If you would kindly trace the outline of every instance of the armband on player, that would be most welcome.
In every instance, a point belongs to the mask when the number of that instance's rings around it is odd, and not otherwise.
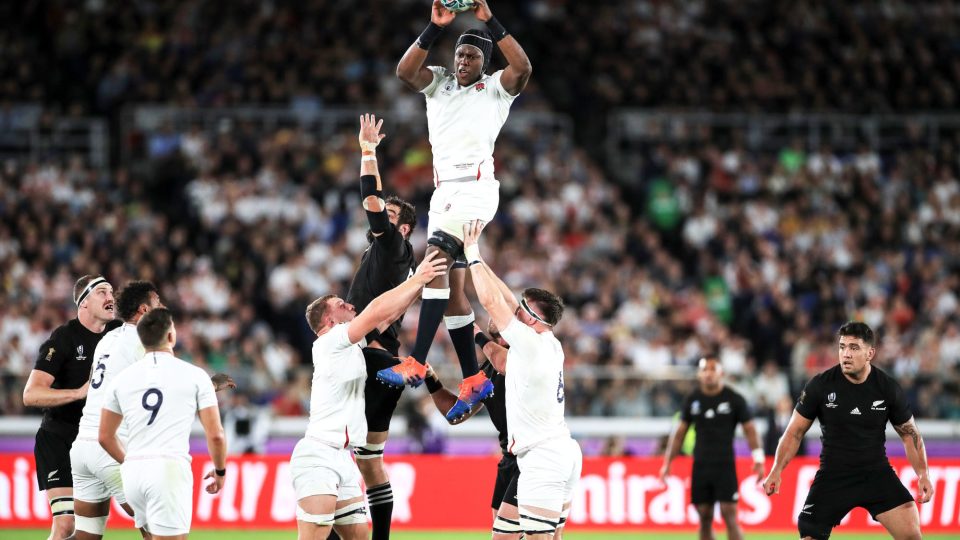
[[[464,248],[464,255],[468,262],[472,266],[476,262],[480,262],[481,258],[480,255],[479,244],[473,244]]]
[[[439,36],[443,33],[444,27],[438,25],[432,22],[431,21],[421,34],[417,40],[416,43],[418,47],[424,50],[429,50],[432,45]]]
[[[499,42],[508,35],[508,33],[500,22],[494,16],[490,16],[492,17],[485,23],[492,36],[495,42]]]
[[[481,332],[476,334],[474,339],[476,344],[483,349],[486,344],[491,342],[491,339],[483,333]]]
[[[754,462],[754,463],[761,464],[765,464],[765,454],[763,448],[759,448],[752,450],[751,454]]]

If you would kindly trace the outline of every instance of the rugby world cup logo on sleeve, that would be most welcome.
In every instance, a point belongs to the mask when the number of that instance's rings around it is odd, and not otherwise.
[[[87,358],[86,357],[83,353],[84,353],[84,349],[83,345],[79,345],[76,349],[77,353],[76,361],[83,361]]]
[[[478,92],[483,91],[485,88],[485,84],[481,82],[475,85],[475,90]]]

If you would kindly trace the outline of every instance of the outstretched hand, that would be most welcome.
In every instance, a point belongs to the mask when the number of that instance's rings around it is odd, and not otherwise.
[[[373,151],[381,141],[385,138],[385,134],[379,133],[383,123],[383,119],[377,120],[374,114],[367,113],[360,116],[360,123],[359,142],[360,146],[363,151]]]
[[[412,278],[422,285],[430,283],[435,277],[445,275],[447,268],[446,262],[443,257],[437,258],[439,251],[430,251],[425,257],[416,270]]]
[[[469,246],[476,245],[478,244],[479,238],[485,225],[483,221],[479,220],[475,220],[463,225],[464,241],[464,250]]]
[[[456,14],[448,10],[441,4],[440,0],[433,0],[431,16],[431,22],[439,26],[444,27],[452,23],[456,16]]]

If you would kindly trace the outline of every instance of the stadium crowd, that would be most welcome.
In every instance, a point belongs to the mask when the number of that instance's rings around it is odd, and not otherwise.
[[[898,376],[920,418],[960,418],[960,181],[960,139],[954,137],[935,150],[913,145],[884,155],[866,145],[851,153],[799,144],[757,153],[733,144],[665,144],[649,148],[635,185],[624,187],[565,132],[531,130],[503,134],[497,146],[498,175],[503,183],[500,212],[484,237],[484,257],[516,289],[535,284],[560,292],[569,307],[557,331],[568,350],[568,412],[575,415],[626,416],[673,415],[698,355],[716,348],[735,385],[762,411],[774,412],[790,401],[810,375],[836,362],[834,329],[847,318],[863,319],[884,336],[877,363]],[[99,267],[117,288],[130,279],[151,279],[161,286],[163,301],[180,313],[180,355],[209,369],[230,372],[251,402],[281,415],[303,415],[309,399],[309,332],[303,320],[304,305],[328,290],[345,292],[365,244],[366,222],[360,209],[355,128],[322,138],[297,125],[256,130],[242,122],[217,128],[164,126],[144,135],[141,155],[154,172],[148,179],[124,162],[104,173],[75,157],[6,162],[0,170],[0,336],[6,350],[0,358],[0,414],[24,414],[19,395],[41,341],[71,313],[71,285],[77,276]],[[884,112],[955,107],[960,63],[931,63],[930,58],[948,58],[958,14],[949,2],[633,2],[626,11],[616,5],[543,0],[496,9],[500,17],[524,37],[536,65],[533,83],[516,103],[515,110],[566,109],[577,119],[578,139],[602,140],[602,116],[622,105],[723,110]],[[190,108],[250,103],[284,105],[303,117],[343,103],[390,111],[420,106],[418,97],[399,88],[393,74],[396,61],[429,16],[410,2],[390,2],[358,19],[351,3],[313,1],[283,6],[267,1],[108,3],[92,0],[40,10],[32,2],[0,8],[25,24],[2,30],[8,52],[22,61],[1,65],[0,101],[28,99],[53,105],[56,113],[116,115],[124,103],[159,102]],[[429,147],[421,134],[391,124],[388,114],[382,162],[387,189],[415,202],[424,220],[431,187]],[[441,369],[456,363],[444,332],[429,359]],[[404,343],[414,342],[416,306],[406,317]],[[419,254],[424,248],[423,225],[413,237]],[[557,35],[570,36],[570,46],[556,47]],[[452,50],[452,31],[438,48]],[[37,70],[39,57],[57,69]]]

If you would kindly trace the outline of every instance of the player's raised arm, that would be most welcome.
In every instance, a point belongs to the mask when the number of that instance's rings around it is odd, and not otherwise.
[[[794,411],[788,426],[779,441],[776,451],[774,465],[762,484],[767,495],[771,495],[779,492],[781,481],[781,473],[792,458],[796,455],[804,436],[813,424],[813,420],[807,418],[796,411]]]
[[[510,35],[498,20],[494,17],[486,0],[475,0],[475,13],[478,20],[485,23],[499,49],[503,54],[508,63],[501,76],[501,84],[507,92],[514,96],[520,93],[525,87],[532,73],[532,65],[527,55],[514,37]]]
[[[431,22],[414,43],[410,46],[401,59],[396,70],[397,77],[413,90],[420,91],[427,87],[433,80],[433,72],[424,66],[430,48],[446,27],[454,20],[456,14],[443,7],[439,0],[434,0],[432,5]]]
[[[361,194],[363,207],[366,212],[373,236],[380,236],[386,231],[389,225],[385,201],[383,197],[383,189],[376,156],[376,148],[385,135],[379,132],[383,123],[382,119],[378,120],[374,115],[368,113],[360,116],[359,144],[361,149]]]
[[[907,422],[893,427],[900,436],[905,448],[907,458],[918,477],[918,485],[920,492],[916,501],[922,503],[930,502],[934,494],[934,487],[930,480],[927,459],[924,442],[912,416]]]
[[[468,262],[474,286],[480,303],[489,314],[492,320],[497,327],[502,329],[507,327],[515,315],[497,285],[491,272],[487,271],[483,262],[480,258],[478,240],[484,224],[478,220],[464,225],[464,252]]]
[[[408,280],[373,300],[368,306],[349,323],[348,332],[348,338],[353,343],[357,343],[373,329],[385,328],[402,315],[419,294],[423,286],[431,281],[434,277],[445,274],[447,268],[442,258],[436,258],[436,252],[428,253],[415,272]]]
[[[483,333],[479,326],[474,323],[474,332],[475,342],[487,357],[495,370],[500,373],[506,374],[506,362],[508,349],[496,342],[490,337]],[[496,329],[495,325],[491,320],[490,327]]]

